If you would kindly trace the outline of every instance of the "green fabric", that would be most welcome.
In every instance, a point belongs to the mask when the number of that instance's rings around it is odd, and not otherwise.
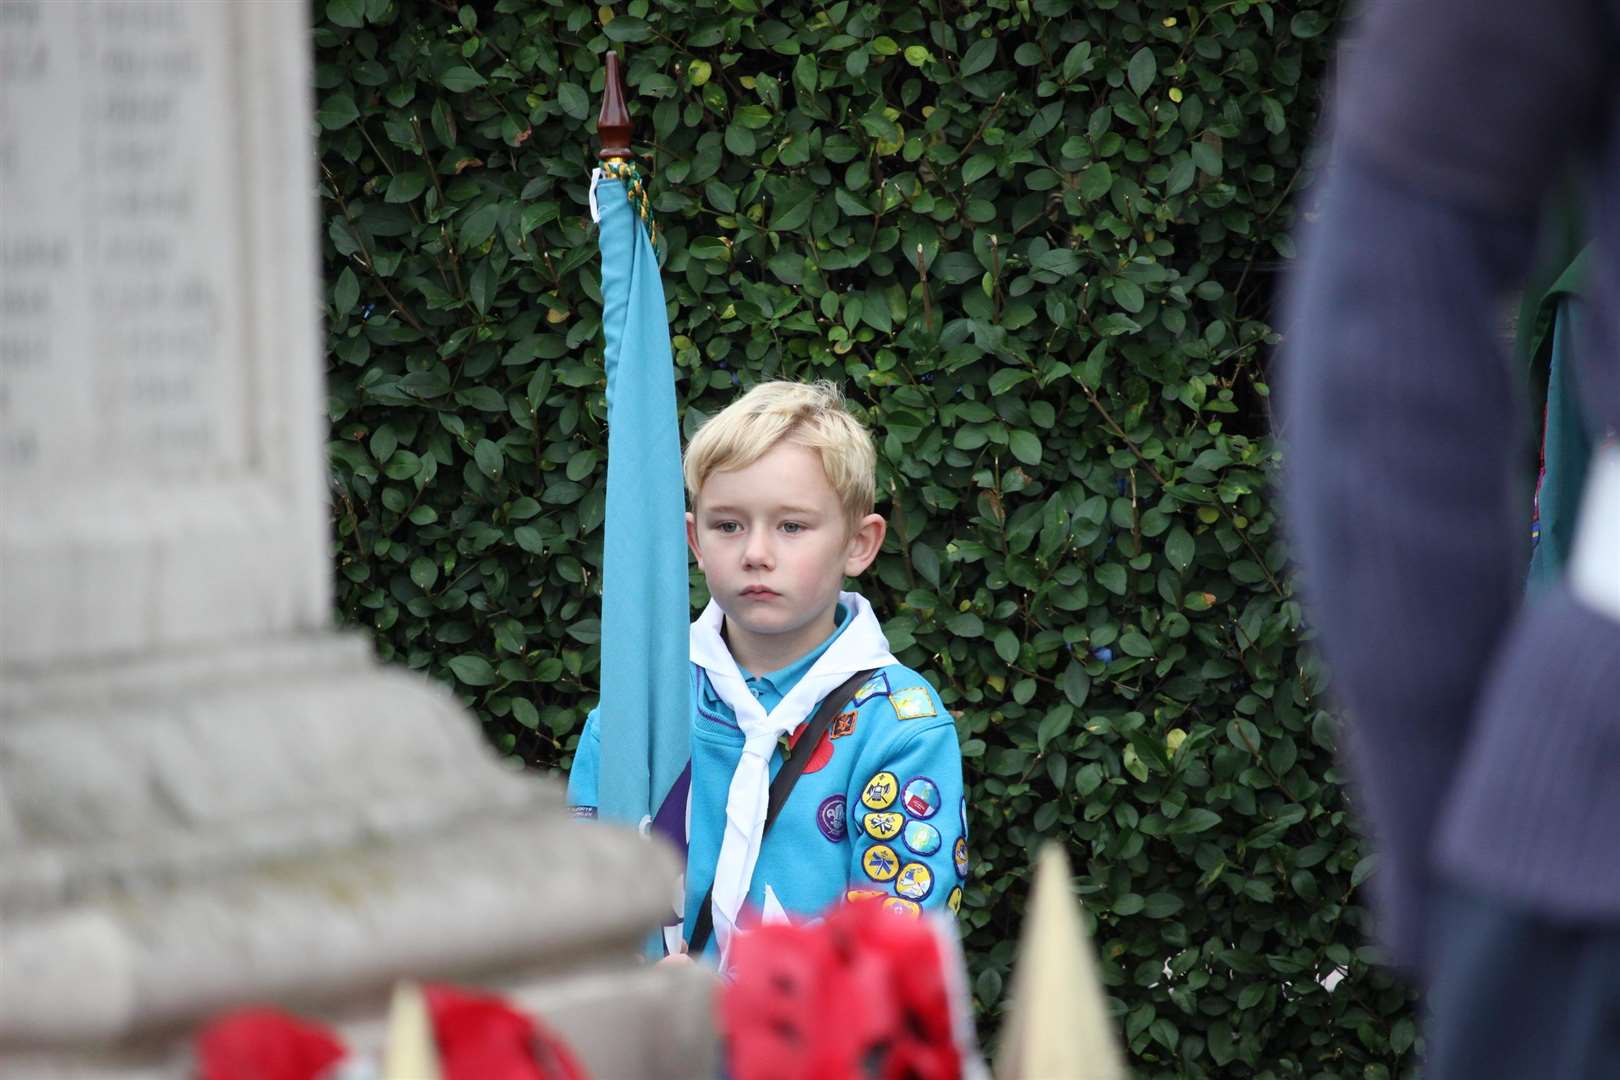
[[[1544,205],[1537,257],[1524,283],[1516,332],[1516,343],[1520,358],[1531,364],[1534,376],[1534,359],[1550,332],[1554,306],[1550,301],[1558,294],[1575,291],[1571,272],[1584,263],[1589,234],[1584,220],[1578,188],[1568,182]],[[1538,415],[1545,398],[1545,366],[1543,366],[1535,398]]]

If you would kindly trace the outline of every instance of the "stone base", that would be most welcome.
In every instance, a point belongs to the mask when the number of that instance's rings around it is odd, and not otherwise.
[[[176,1055],[201,1020],[244,1003],[272,1003],[357,1032],[354,1046],[365,1048],[399,978],[489,986],[535,1008],[605,1076],[697,1076],[709,1072],[708,978],[639,968],[633,956],[665,906],[676,870],[674,857],[631,832],[570,821],[557,782],[504,769],[442,686],[373,663],[363,640],[337,635],[314,635],[209,655],[10,680],[0,692],[0,1034],[0,1076],[186,1074]]]
[[[564,1037],[591,1076],[600,1080],[700,1080],[717,1075],[718,1043],[712,1032],[710,1003],[716,984],[713,975],[694,967],[663,968],[641,967],[633,971],[605,970],[511,985],[491,981],[483,984]],[[191,1080],[194,1074],[189,1038],[169,1037],[107,1048],[9,1052],[0,1061],[0,1080]],[[385,1042],[387,995],[363,1002],[360,1018],[322,1017],[352,1051],[380,1062]]]

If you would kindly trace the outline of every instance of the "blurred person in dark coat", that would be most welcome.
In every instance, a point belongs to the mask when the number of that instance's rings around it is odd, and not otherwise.
[[[1313,620],[1344,707],[1360,808],[1381,858],[1375,880],[1378,922],[1392,961],[1419,978],[1431,1006],[1426,1077],[1620,1077],[1620,545],[1596,548],[1597,523],[1620,516],[1620,474],[1595,458],[1587,503],[1585,571],[1524,602],[1529,494],[1519,377],[1507,354],[1502,316],[1531,259],[1542,197],[1573,170],[1583,178],[1594,244],[1585,368],[1579,372],[1589,429],[1612,440],[1620,410],[1620,0],[1374,0],[1351,31],[1328,120],[1332,130],[1316,211],[1291,288],[1283,382],[1287,502]]]

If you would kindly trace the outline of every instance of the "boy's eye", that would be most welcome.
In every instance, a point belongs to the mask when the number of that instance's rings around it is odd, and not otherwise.
[[[782,524],[782,530],[790,534],[795,534],[804,531],[806,526],[798,522],[789,521]]]
[[[721,521],[712,526],[718,531],[725,534],[731,534],[740,531],[741,525],[734,521]]]

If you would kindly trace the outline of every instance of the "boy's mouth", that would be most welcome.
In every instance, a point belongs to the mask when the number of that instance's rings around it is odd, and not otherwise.
[[[741,590],[740,595],[745,598],[764,599],[780,595],[773,590],[761,585],[752,585]]]

